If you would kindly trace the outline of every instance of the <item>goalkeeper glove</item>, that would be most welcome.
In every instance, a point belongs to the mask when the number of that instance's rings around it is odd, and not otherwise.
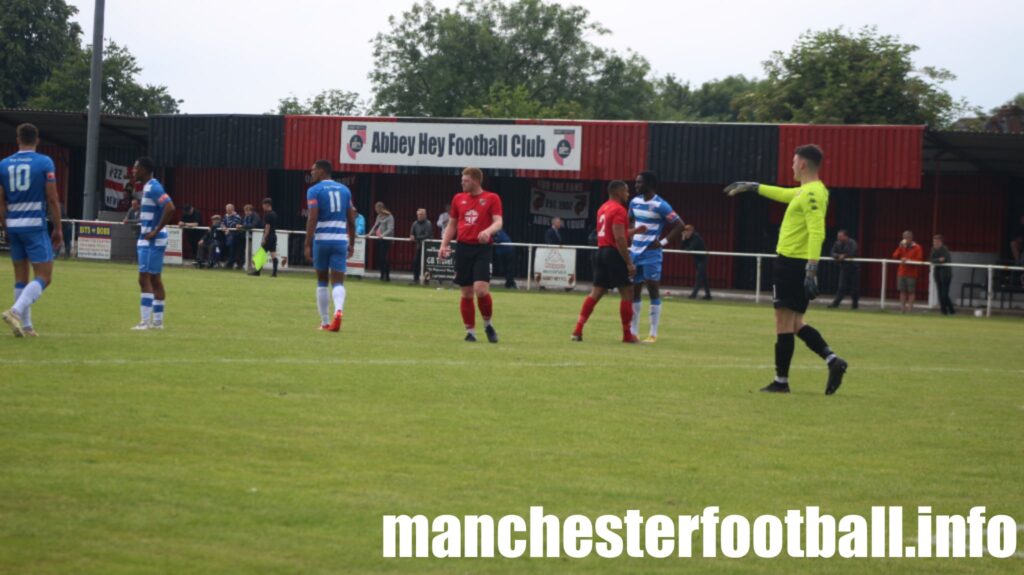
[[[814,300],[819,294],[816,276],[817,270],[817,263],[808,263],[806,266],[806,275],[804,281],[805,294],[808,300]]]
[[[734,196],[740,193],[752,191],[758,191],[759,183],[755,182],[735,182],[725,187],[724,192],[730,196]]]

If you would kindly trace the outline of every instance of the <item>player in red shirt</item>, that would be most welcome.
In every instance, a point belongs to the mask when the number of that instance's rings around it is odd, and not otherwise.
[[[631,331],[633,312],[633,280],[636,270],[629,252],[627,204],[629,200],[629,187],[624,181],[614,181],[609,184],[608,190],[609,200],[600,207],[597,216],[598,252],[596,261],[593,287],[583,304],[576,327],[572,335],[572,341],[582,341],[583,328],[600,299],[611,289],[618,289],[620,294],[620,317],[622,325],[624,343],[639,343],[638,339]]]
[[[492,238],[501,229],[503,224],[501,200],[499,196],[482,188],[483,172],[476,168],[465,168],[462,174],[461,185],[463,191],[455,196],[451,203],[449,222],[444,230],[439,255],[442,259],[449,257],[451,251],[450,242],[457,237],[455,254],[456,274],[455,283],[461,287],[460,310],[467,333],[465,341],[476,342],[474,294],[485,325],[485,331],[489,342],[498,343],[498,336],[492,324],[492,299],[489,292],[491,263],[493,255]]]

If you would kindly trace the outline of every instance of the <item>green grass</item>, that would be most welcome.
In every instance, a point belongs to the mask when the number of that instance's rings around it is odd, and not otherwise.
[[[0,339],[0,573],[557,573],[570,572],[861,573],[1020,573],[1024,560],[813,560],[711,559],[382,560],[381,519],[387,513],[526,515],[531,504],[556,514],[696,513],[709,504],[749,517],[814,504],[831,514],[868,513],[871,505],[933,506],[935,513],[965,513],[975,504],[1024,520],[1024,332],[1020,320],[815,310],[808,317],[852,366],[841,393],[825,398],[822,363],[798,342],[789,397],[756,393],[772,376],[774,324],[769,306],[681,301],[666,302],[659,343],[635,348],[617,343],[617,304],[601,302],[580,345],[568,342],[582,295],[496,292],[495,308],[502,344],[463,344],[456,292],[351,280],[343,333],[317,333],[313,279],[304,273],[260,279],[221,271],[167,270],[167,331],[130,333],[139,316],[134,268],[125,265],[58,262],[55,283],[33,310],[40,339]],[[10,265],[0,266],[0,286],[12,285]]]

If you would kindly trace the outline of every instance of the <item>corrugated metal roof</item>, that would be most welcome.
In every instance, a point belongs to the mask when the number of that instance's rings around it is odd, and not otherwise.
[[[924,126],[879,126],[781,125],[779,129],[778,182],[784,185],[796,185],[792,175],[793,152],[798,145],[815,144],[822,148],[825,157],[820,176],[827,186],[878,189],[917,189],[921,188]]]
[[[653,123],[650,127],[649,167],[658,173],[660,180],[687,183],[726,184],[733,181],[744,180],[771,182],[776,180],[778,148],[778,127],[773,125],[704,123]]]
[[[157,164],[165,167],[186,166],[201,168],[253,168],[276,169],[282,166],[284,150],[284,117],[267,115],[166,115],[149,118],[150,136],[150,152]]]

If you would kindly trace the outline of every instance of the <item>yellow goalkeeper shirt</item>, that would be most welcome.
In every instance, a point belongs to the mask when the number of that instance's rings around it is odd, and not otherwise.
[[[785,188],[761,184],[758,190],[759,194],[768,198],[788,205],[781,225],[776,252],[784,256],[799,259],[816,260],[820,258],[822,244],[825,238],[825,219],[829,198],[829,191],[820,180],[795,188]]]

